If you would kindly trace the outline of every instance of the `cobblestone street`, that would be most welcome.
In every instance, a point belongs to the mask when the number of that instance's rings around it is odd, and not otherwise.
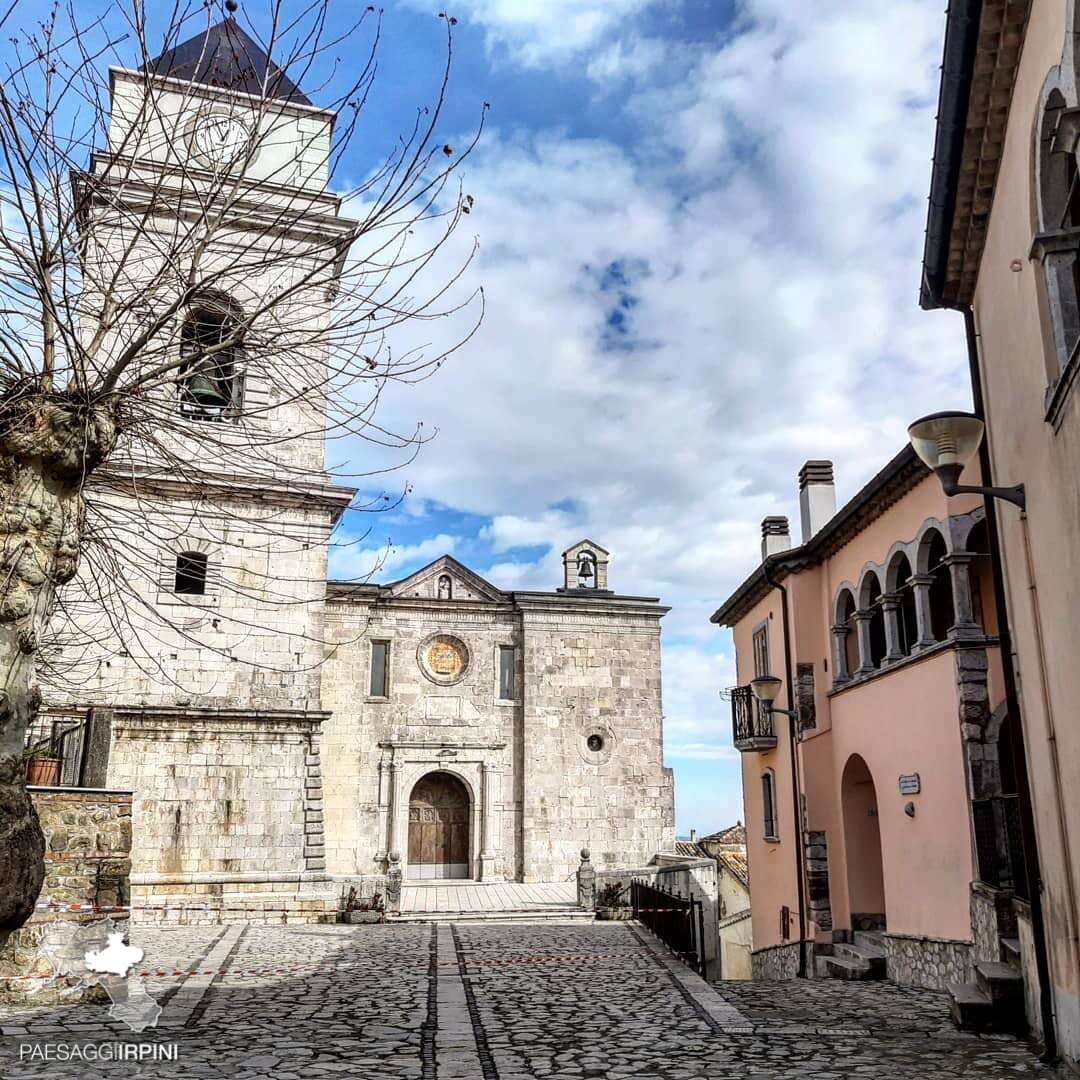
[[[640,926],[618,923],[446,924],[383,926],[312,926],[135,927],[131,940],[147,954],[135,972],[226,971],[227,975],[148,975],[144,988],[164,1008],[157,1027],[136,1035],[95,1006],[0,1010],[0,1075],[7,1080],[30,1078],[179,1077],[292,1080],[349,1077],[359,1080],[574,1080],[584,1077],[692,1079],[882,1076],[917,1079],[1051,1076],[1024,1044],[1007,1037],[976,1037],[953,1030],[942,995],[879,983],[722,984],[713,989],[668,955]],[[20,1060],[20,1046],[114,1042],[176,1043],[178,1060],[157,1063]]]

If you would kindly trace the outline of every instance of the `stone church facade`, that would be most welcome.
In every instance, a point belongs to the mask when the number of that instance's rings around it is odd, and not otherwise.
[[[501,592],[447,555],[392,586],[330,584],[326,608],[327,634],[338,642],[322,673],[322,703],[331,716],[322,724],[327,866],[342,874],[381,869],[390,851],[400,851],[407,878],[470,877],[482,880],[562,881],[573,873],[586,846],[600,864],[636,865],[673,842],[672,782],[662,760],[659,620],[666,610],[653,599],[620,596],[603,588],[578,586],[578,557],[593,558],[598,573],[606,577],[608,553],[586,540],[564,553],[564,587],[552,592]],[[460,816],[462,829],[426,829],[425,819]],[[425,795],[435,773],[445,781],[435,796]]]
[[[275,404],[275,387],[251,372],[235,428],[218,425],[218,451],[193,439],[190,470],[180,476],[134,456],[98,473],[88,496],[96,519],[108,521],[126,589],[123,631],[107,626],[94,601],[102,583],[88,566],[67,590],[57,626],[56,657],[78,668],[78,679],[44,686],[44,723],[92,721],[94,745],[108,745],[107,762],[92,786],[134,790],[132,878],[136,899],[205,899],[220,895],[335,902],[344,879],[383,875],[396,854],[408,879],[551,880],[569,877],[586,845],[600,864],[636,865],[674,842],[672,775],[662,762],[660,621],[666,610],[656,599],[620,595],[608,588],[608,552],[587,540],[565,552],[563,586],[548,592],[503,592],[448,556],[390,586],[327,582],[327,552],[332,531],[354,496],[325,470],[323,438],[283,437],[259,469],[246,469],[226,443],[250,422],[279,426],[283,435],[322,429],[315,403]],[[153,65],[154,91],[177,125],[175,138],[136,146],[140,167],[175,182],[173,213],[180,218],[198,180],[198,162],[176,166],[174,155],[203,117],[244,96],[202,58],[234,55],[238,43],[255,69],[270,62],[231,19]],[[327,160],[334,118],[295,92],[260,122],[277,125],[249,178],[274,177],[264,196],[306,206],[287,242],[303,245],[311,235],[346,235],[354,226],[328,189]],[[123,141],[147,81],[146,73],[112,69],[110,145]],[[87,226],[107,251],[112,208],[135,195],[111,192],[103,175],[101,205],[88,213]],[[236,280],[231,301],[241,305],[267,283]],[[246,229],[251,207],[237,200],[237,231]],[[171,229],[167,204],[160,201],[154,227]],[[228,285],[227,250],[210,252]],[[165,623],[141,615],[143,608],[166,613]],[[312,297],[308,314],[317,319],[322,297]]]

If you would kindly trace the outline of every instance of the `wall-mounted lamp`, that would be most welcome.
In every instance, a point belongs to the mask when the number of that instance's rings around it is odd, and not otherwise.
[[[771,675],[762,675],[751,679],[749,684],[755,698],[770,712],[778,713],[792,717],[797,717],[798,713],[794,711],[775,707],[773,703],[778,696],[782,681],[779,677]]]
[[[919,458],[938,476],[945,494],[951,496],[963,493],[981,494],[1008,501],[1025,509],[1025,496],[1023,483],[1009,488],[966,485],[960,485],[958,481],[963,469],[976,453],[984,433],[984,422],[974,414],[954,411],[948,411],[928,415],[912,423],[908,429],[910,441]]]

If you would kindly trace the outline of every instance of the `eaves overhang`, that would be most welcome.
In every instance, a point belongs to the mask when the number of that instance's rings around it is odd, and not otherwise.
[[[1032,0],[951,0],[948,6],[919,302],[924,309],[965,307],[972,302],[987,232],[1016,76]]]

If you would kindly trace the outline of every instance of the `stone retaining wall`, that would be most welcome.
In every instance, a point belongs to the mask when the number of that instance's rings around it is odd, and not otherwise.
[[[899,984],[919,986],[930,989],[943,990],[950,984],[970,982],[973,977],[972,943],[967,942],[885,933],[884,938],[888,979]]]
[[[46,840],[46,876],[39,902],[109,906],[130,904],[130,862],[132,810],[132,791],[33,787],[29,788]],[[46,925],[57,919],[78,924],[102,919],[104,914],[67,912],[62,914],[38,912],[0,948],[0,1004],[76,1002],[106,997],[101,987],[82,988],[77,979],[10,979],[3,976],[46,976],[54,970],[38,946]],[[120,929],[125,929],[130,916],[128,912],[108,913]]]
[[[800,951],[798,942],[794,942],[757,950],[751,954],[751,965],[752,979],[756,981],[785,981],[797,978]],[[813,972],[813,949],[812,942],[807,942],[807,973]]]

